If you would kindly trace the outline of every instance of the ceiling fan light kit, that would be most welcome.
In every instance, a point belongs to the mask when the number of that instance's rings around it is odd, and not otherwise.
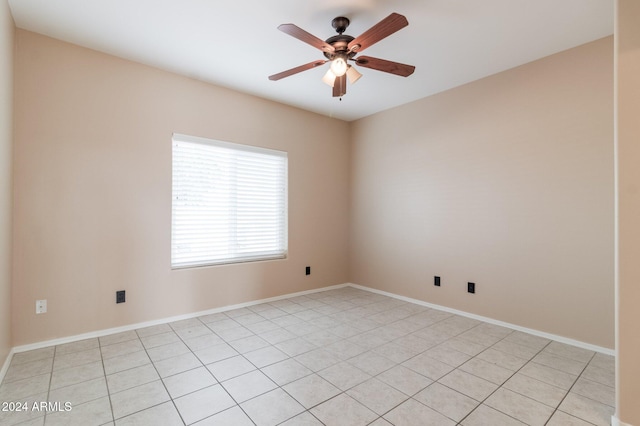
[[[325,74],[322,79],[323,82],[332,87],[334,87],[336,76],[332,71],[330,67]]]
[[[355,68],[349,65],[349,66],[346,72],[348,79],[351,84],[353,84],[357,81],[362,77],[362,74],[358,72]]]
[[[347,60],[344,54],[336,54],[335,58],[331,62],[331,67],[330,65],[331,70],[336,77],[339,77],[345,74],[347,70]]]
[[[321,80],[333,88],[333,97],[342,97],[346,92],[346,84],[347,78],[352,85],[361,78],[362,74],[347,62],[351,61],[360,66],[405,77],[410,75],[416,70],[413,66],[371,57],[355,57],[358,53],[408,25],[408,20],[402,15],[393,13],[356,38],[344,33],[351,22],[345,17],[337,17],[332,20],[332,26],[338,34],[323,41],[293,24],[283,24],[278,27],[279,30],[300,40],[322,51],[327,59],[315,61],[269,76],[269,79],[275,81],[323,65],[328,62],[332,63]]]

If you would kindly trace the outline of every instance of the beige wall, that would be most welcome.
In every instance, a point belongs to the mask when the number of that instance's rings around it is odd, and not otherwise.
[[[0,368],[1,368],[11,347],[11,233],[12,195],[12,171],[13,117],[12,112],[13,86],[14,26],[6,0],[0,0]]]
[[[640,148],[640,29],[640,3],[636,0],[618,0],[616,39],[617,43],[617,115],[616,119],[617,133],[617,165],[618,217],[617,302],[618,306],[617,325],[617,415],[620,420],[631,425],[640,425],[640,343],[640,334],[638,330],[640,323]]]
[[[614,274],[613,115],[613,39],[609,37],[356,122],[352,125],[350,235],[350,281],[360,284],[609,348],[614,348]],[[465,292],[468,280],[476,283],[476,295]],[[433,275],[442,276],[442,288],[433,287]]]
[[[20,30],[16,34],[15,167],[13,345],[18,345],[219,307],[278,295],[347,282],[348,124],[196,81]],[[289,256],[287,260],[170,271],[171,169],[171,137],[173,132],[257,145],[289,152]],[[35,316],[34,300],[48,299],[48,314]],[[115,305],[115,291],[127,290],[127,303]],[[305,265],[313,267],[311,276],[304,276]]]

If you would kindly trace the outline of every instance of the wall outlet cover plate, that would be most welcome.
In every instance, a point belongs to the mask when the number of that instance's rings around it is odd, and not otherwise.
[[[36,303],[36,314],[40,314],[48,312],[47,311],[47,301],[46,299],[44,300],[37,300]]]

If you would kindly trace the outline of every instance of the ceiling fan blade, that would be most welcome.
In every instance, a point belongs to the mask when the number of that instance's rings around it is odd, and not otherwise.
[[[316,48],[325,52],[334,52],[335,48],[331,45],[293,24],[283,24],[278,27],[279,30],[308,44]]]
[[[363,56],[354,59],[358,65],[364,67],[401,76],[406,77],[414,73],[415,66],[403,64],[395,62],[372,57]]]
[[[298,73],[304,71],[320,66],[326,63],[326,60],[317,60],[291,69],[269,76],[269,80],[276,81],[281,79]]]
[[[381,40],[403,28],[409,25],[405,16],[396,13],[392,13],[387,17],[353,40],[348,45],[349,51],[356,52],[360,52]]]
[[[347,78],[346,74],[343,75],[335,78],[333,89],[333,97],[340,97],[345,95],[346,93],[346,84]]]

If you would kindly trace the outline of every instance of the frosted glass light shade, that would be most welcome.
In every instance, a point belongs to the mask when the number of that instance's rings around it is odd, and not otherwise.
[[[332,73],[331,67],[325,74],[322,79],[323,82],[328,85],[332,87],[334,87],[336,76],[333,72]]]
[[[346,73],[347,71],[348,66],[345,59],[341,56],[337,56],[331,63],[331,70],[336,77],[340,77]]]
[[[357,81],[362,77],[362,74],[357,71],[354,67],[350,66],[349,66],[346,72],[348,78],[350,83],[353,84]]]

